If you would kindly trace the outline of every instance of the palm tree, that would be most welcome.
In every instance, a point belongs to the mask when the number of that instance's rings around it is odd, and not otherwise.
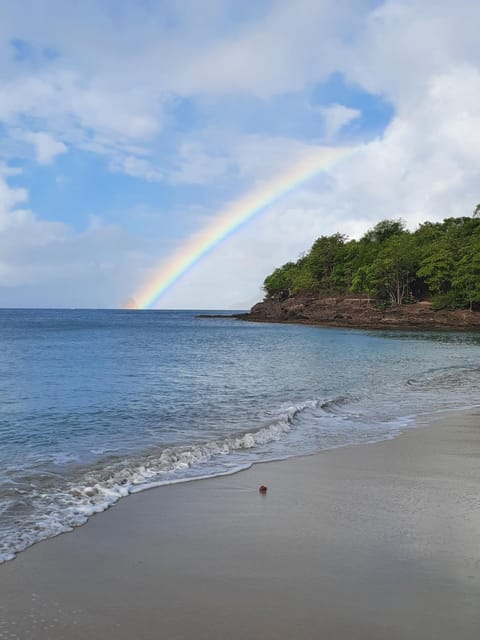
[[[480,203],[478,204],[477,204],[475,208],[473,213],[473,217],[480,217]]]

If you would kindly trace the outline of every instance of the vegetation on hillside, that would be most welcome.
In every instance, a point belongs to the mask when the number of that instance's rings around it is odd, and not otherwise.
[[[408,232],[402,219],[381,221],[358,240],[351,240],[339,233],[318,238],[309,251],[295,262],[288,262],[265,278],[264,287],[267,299],[281,299],[300,294],[314,294],[320,297],[364,294],[376,300],[379,305],[392,304],[406,304],[421,300],[431,300],[433,308],[480,308],[480,204],[472,217],[449,218],[440,223],[425,222],[414,232]]]

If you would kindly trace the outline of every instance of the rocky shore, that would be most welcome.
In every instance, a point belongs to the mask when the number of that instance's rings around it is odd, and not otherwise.
[[[274,299],[266,300],[253,306],[249,313],[234,316],[244,320],[258,322],[300,323],[337,327],[351,327],[375,329],[393,328],[398,329],[480,330],[480,312],[465,310],[433,310],[430,302],[423,301],[412,304],[391,306],[384,309],[379,308],[374,300],[360,297],[342,298],[338,297],[320,298],[311,295],[291,297],[282,300]]]

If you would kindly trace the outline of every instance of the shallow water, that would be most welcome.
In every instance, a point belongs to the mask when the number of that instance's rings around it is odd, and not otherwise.
[[[103,510],[126,494],[154,485],[231,472],[261,461],[315,452],[324,449],[393,437],[422,414],[480,404],[479,334],[410,332],[374,332],[287,325],[246,323],[230,319],[196,319],[195,312],[71,310],[0,310],[0,562],[33,543],[83,523],[93,513]]]

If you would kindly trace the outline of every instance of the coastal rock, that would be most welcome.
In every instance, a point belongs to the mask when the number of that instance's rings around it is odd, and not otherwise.
[[[413,329],[417,328],[436,329],[480,330],[480,312],[464,310],[433,310],[430,302],[422,301],[406,305],[397,305],[382,309],[377,306],[376,301],[366,297],[335,297],[321,298],[310,295],[292,297],[281,300],[275,299],[268,299],[253,306],[250,312],[239,317],[245,320],[257,322],[288,322],[340,327]]]

